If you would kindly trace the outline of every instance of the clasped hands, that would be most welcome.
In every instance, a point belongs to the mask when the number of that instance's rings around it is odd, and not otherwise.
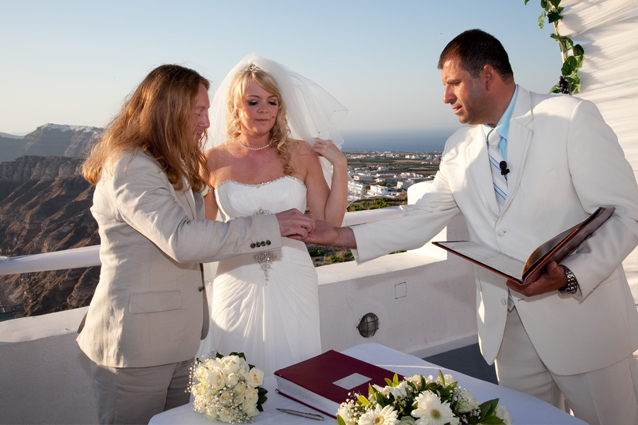
[[[298,209],[290,209],[276,214],[280,229],[281,236],[300,240],[304,240],[310,232],[314,231],[315,227],[315,219],[309,215],[301,213]]]
[[[339,230],[328,223],[324,221],[315,219],[310,215],[301,213],[298,209],[292,209],[276,214],[280,228],[281,236],[309,243],[331,246],[340,246],[349,247],[348,242],[342,242],[339,238]]]

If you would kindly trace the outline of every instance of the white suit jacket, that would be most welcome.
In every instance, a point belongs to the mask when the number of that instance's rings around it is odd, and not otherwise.
[[[571,375],[605,367],[625,358],[638,348],[638,315],[620,262],[638,245],[638,189],[634,175],[612,130],[605,122],[593,103],[575,97],[540,95],[520,88],[510,123],[508,139],[508,199],[499,215],[493,187],[485,136],[480,126],[466,126],[454,133],[446,143],[439,170],[430,189],[404,217],[355,227],[358,262],[394,251],[419,247],[436,235],[460,209],[467,222],[471,239],[523,261],[542,243],[585,218],[600,206],[614,206],[615,214],[571,255],[561,263],[572,270],[581,285],[582,299],[560,296],[557,291],[528,298],[514,291],[515,305],[527,332],[540,357],[550,370],[558,374]],[[498,355],[507,316],[507,288],[505,279],[476,265],[478,334],[482,352],[490,365]]]
[[[97,364],[114,367],[148,367],[192,359],[199,348],[199,340],[207,334],[209,321],[200,263],[215,261],[235,255],[282,247],[277,217],[261,215],[224,223],[205,220],[203,199],[200,193],[176,192],[157,162],[142,152],[125,156],[103,172],[95,190],[91,212],[98,223],[101,242],[100,257],[102,265],[99,281],[78,340],[80,348]]]

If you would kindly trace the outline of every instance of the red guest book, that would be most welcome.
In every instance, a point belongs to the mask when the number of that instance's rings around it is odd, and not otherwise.
[[[282,395],[329,416],[335,418],[340,404],[350,398],[356,398],[349,394],[359,393],[364,396],[368,396],[368,384],[376,384],[382,387],[386,386],[385,378],[392,379],[395,373],[335,351],[330,350],[322,354],[291,366],[281,369],[275,372],[278,388],[277,392]]]

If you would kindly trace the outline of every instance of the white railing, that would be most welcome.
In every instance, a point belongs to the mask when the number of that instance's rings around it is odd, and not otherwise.
[[[57,270],[88,267],[100,265],[99,253],[100,245],[94,245],[85,247],[53,252],[13,257],[0,257],[0,275],[5,275],[37,272]]]
[[[395,206],[393,207],[389,207],[371,210],[364,210],[351,212],[347,212],[344,218],[343,226],[352,226],[386,219],[395,218],[403,216],[408,206]]]
[[[100,265],[99,253],[100,245],[94,245],[85,247],[53,252],[13,257],[0,257],[0,275],[6,275],[47,271],[87,267]],[[373,210],[358,211],[346,213],[344,220],[344,226],[349,226],[391,218],[399,217],[404,214],[405,206],[391,207]]]

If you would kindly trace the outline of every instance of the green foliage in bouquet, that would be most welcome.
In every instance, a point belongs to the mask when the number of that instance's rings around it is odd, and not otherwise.
[[[498,399],[487,401],[481,404],[469,393],[458,386],[451,375],[444,375],[439,371],[438,379],[416,375],[400,381],[395,373],[392,380],[386,379],[387,386],[369,386],[369,394],[367,398],[359,394],[354,394],[352,398],[341,404],[337,415],[338,425],[411,425],[448,424],[452,425],[465,424],[511,424],[511,419],[506,409],[498,404]]]

